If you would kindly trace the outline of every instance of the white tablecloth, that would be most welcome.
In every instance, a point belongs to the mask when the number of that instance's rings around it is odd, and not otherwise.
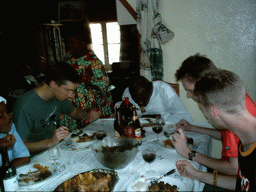
[[[43,182],[31,186],[21,187],[20,186],[19,191],[52,191],[60,184],[66,180],[82,172],[88,171],[99,168],[108,169],[98,162],[94,156],[90,148],[83,150],[75,150],[67,151],[61,150],[61,156],[58,162],[62,165],[61,171],[56,173],[52,178]],[[149,145],[152,146],[152,143],[156,138],[156,134],[153,132],[151,127],[146,127],[146,135],[141,146],[139,146],[139,151],[135,159],[125,168],[117,170],[119,179],[115,186],[114,191],[126,191],[129,186],[138,179],[141,178],[146,177],[146,172],[149,168],[149,166],[143,159],[141,154],[143,149],[148,147]],[[151,165],[152,170],[155,170],[159,176],[176,167],[175,164],[177,160],[184,159],[174,149],[170,149],[157,145],[153,146],[157,151],[157,156],[155,161]],[[197,151],[204,154],[209,155],[211,151],[211,140],[209,136],[204,135],[197,133],[186,132],[187,137],[192,137],[195,141],[199,142],[195,149]],[[113,134],[113,119],[100,119],[89,125],[83,130],[98,130],[103,129],[107,130],[108,134]],[[177,172],[171,176],[183,182],[189,191],[202,191],[205,185],[195,180],[191,180],[187,178],[182,178]],[[32,158],[31,164],[45,162],[52,163],[47,156],[47,151],[46,151]],[[206,168],[195,162],[191,162],[196,168],[201,170],[206,171]],[[193,123],[202,126],[210,127],[210,124],[204,123]],[[174,129],[176,128],[171,128],[166,122],[164,129]],[[158,137],[164,137],[162,132]],[[63,144],[64,140],[59,145]]]

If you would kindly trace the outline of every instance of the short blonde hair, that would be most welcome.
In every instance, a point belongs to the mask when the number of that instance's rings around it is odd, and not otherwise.
[[[201,103],[206,108],[212,105],[222,109],[228,113],[238,113],[246,108],[245,105],[245,87],[241,79],[234,73],[230,71],[226,70],[216,69],[218,70],[213,70],[205,74],[195,85],[194,94],[200,104]]]

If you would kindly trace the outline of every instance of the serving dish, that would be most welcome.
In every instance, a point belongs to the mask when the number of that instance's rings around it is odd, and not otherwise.
[[[56,192],[60,192],[65,191],[65,192],[82,191],[113,191],[114,187],[117,182],[119,178],[117,172],[113,170],[101,169],[94,169],[92,170],[77,174],[77,175],[65,181],[58,186],[54,191]]]
[[[116,138],[112,136],[108,136],[101,141],[99,141],[95,142],[91,147],[95,157],[98,161],[99,162],[106,167],[113,169],[120,169],[125,167],[129,165],[135,158],[138,152],[138,143],[136,139],[130,140],[128,140],[124,137]]]
[[[48,180],[52,178],[57,171],[56,166],[52,165],[54,164],[44,163],[38,163],[36,164],[30,164],[22,166],[17,168],[18,181],[20,186],[29,186],[37,184]],[[44,174],[37,169],[34,165],[40,165],[38,166],[48,167],[48,169],[50,172],[50,174]]]

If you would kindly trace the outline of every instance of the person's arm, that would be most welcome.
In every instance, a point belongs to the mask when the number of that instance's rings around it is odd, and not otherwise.
[[[198,163],[210,168],[219,170],[221,172],[230,175],[236,175],[238,170],[238,158],[228,158],[228,160],[224,160],[212,158],[198,152],[196,152],[195,156],[193,159],[193,161],[198,162]],[[192,150],[188,147],[187,142],[187,140],[185,134],[184,134],[182,129],[177,129],[177,131],[172,135],[173,137],[173,143],[177,152],[179,154],[185,158],[189,159],[189,154]]]
[[[23,158],[18,158],[14,159],[11,163],[12,164],[16,167],[26,164],[30,163],[30,157],[21,157]]]
[[[208,184],[213,185],[214,176],[212,173],[204,172],[198,170],[193,167],[189,162],[185,160],[181,160],[176,162],[177,169],[181,176],[186,177],[187,177],[193,180],[195,179],[201,182]],[[222,188],[230,190],[235,190],[237,177],[236,176],[218,175],[217,176],[217,181],[216,186]]]
[[[44,139],[46,140],[37,141],[33,141],[23,140],[24,143],[27,147],[31,153],[32,153],[44,150],[49,148],[59,143],[62,139],[66,138],[69,134],[69,130],[66,126],[62,126],[57,129],[56,129],[52,138]]]
[[[213,138],[216,139],[221,140],[221,131],[216,129],[207,128],[194,125],[190,124],[190,123],[183,119],[178,123],[176,125],[177,129],[180,128],[186,131],[193,132],[197,132],[203,134],[208,135]]]
[[[100,118],[100,113],[94,109],[88,110],[89,109],[76,108],[69,114],[72,118],[77,119],[85,119],[85,118],[89,121],[87,122],[91,122],[99,118]]]

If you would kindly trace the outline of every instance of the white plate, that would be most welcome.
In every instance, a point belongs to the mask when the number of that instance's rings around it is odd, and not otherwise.
[[[30,183],[20,182],[19,180],[19,185],[22,186],[26,186],[30,185],[29,186],[37,184],[48,180],[52,177],[53,177],[56,172],[56,168],[53,164],[45,163],[36,163],[41,165],[43,166],[47,166],[49,167],[49,171],[53,174],[52,175],[40,181],[35,182],[33,181],[28,182]],[[29,165],[25,165],[18,168],[17,169],[18,181],[20,177],[18,176],[21,174],[28,174],[26,173],[36,171],[39,169],[33,168],[34,164],[27,164]]]
[[[60,146],[62,150],[67,151],[83,150],[87,150],[91,148],[90,147],[94,142],[94,140],[85,142],[77,143],[79,142],[74,142],[70,139],[71,135],[72,134],[70,134],[67,140]],[[84,130],[86,131],[82,131],[84,132],[79,135],[83,135],[85,132],[88,136],[92,136],[96,131],[90,130]]]
[[[200,144],[200,140],[196,139],[193,138],[194,143],[192,144],[188,144],[189,147],[193,149],[198,148],[196,147]],[[164,136],[160,137],[159,138],[159,144],[164,147],[170,149],[175,149],[171,147],[166,147],[163,142],[163,141],[168,139],[168,138]],[[169,138],[171,141],[172,139],[172,137]]]
[[[171,177],[165,177],[161,179],[160,180],[160,181],[164,181],[164,183],[167,183],[171,185],[175,185],[177,186],[179,191],[186,191],[188,190],[186,185],[181,181],[178,179]],[[136,183],[140,181],[140,182],[147,183],[150,185],[151,184],[149,184],[152,179],[150,178],[141,178],[139,179],[134,182],[128,187],[127,192],[132,192],[136,191],[133,187]]]

